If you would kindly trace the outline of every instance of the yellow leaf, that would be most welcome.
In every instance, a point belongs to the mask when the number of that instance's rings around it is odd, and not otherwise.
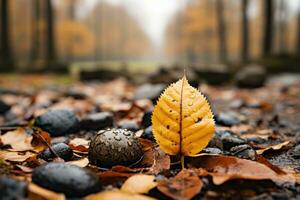
[[[154,109],[152,117],[152,127],[154,136],[161,149],[167,153],[167,154],[174,155],[180,154],[182,156],[194,156],[207,146],[214,132],[215,126],[212,112],[209,104],[204,96],[196,89],[190,86],[185,76],[182,79],[170,85],[164,92],[159,99]]]

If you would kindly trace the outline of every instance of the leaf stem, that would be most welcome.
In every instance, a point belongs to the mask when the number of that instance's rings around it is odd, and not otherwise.
[[[183,170],[184,168],[184,155],[181,155],[181,166]]]

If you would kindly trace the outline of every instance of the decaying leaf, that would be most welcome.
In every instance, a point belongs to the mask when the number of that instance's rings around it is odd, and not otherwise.
[[[272,167],[270,163],[266,163],[266,164],[249,160],[239,158],[231,156],[213,156],[205,155],[194,159],[191,164],[195,167],[202,168],[198,174],[201,176],[212,175],[214,184],[220,185],[229,180],[236,179],[262,180],[271,180],[277,183],[281,184],[286,182],[293,183],[295,182],[295,179],[291,176],[276,168],[277,167]],[[202,170],[205,169],[206,171]]]
[[[179,154],[185,156],[194,156],[202,150],[207,145],[213,134],[215,128],[213,116],[210,106],[205,97],[196,89],[190,86],[185,76],[182,79],[171,85],[166,89],[159,99],[154,109],[152,117],[152,126],[155,139],[160,146],[162,150],[171,155],[175,155]]]
[[[22,152],[16,152],[4,151],[0,151],[0,157],[4,159],[4,160],[18,162],[22,162],[26,160],[31,157],[35,156],[37,154],[32,153],[28,151],[24,153]]]
[[[11,146],[13,151],[22,151],[33,150],[33,145],[32,147],[31,143],[33,139],[33,136],[26,133],[25,129],[21,128],[18,128],[18,129],[11,131],[10,131],[5,134],[0,136],[0,138],[1,142],[5,145],[9,145]]]
[[[138,194],[134,194],[121,191],[117,190],[113,190],[113,191],[100,192],[100,193],[90,195],[84,198],[84,200],[155,200],[155,199],[150,197]]]
[[[289,146],[291,142],[290,141],[287,141],[274,145],[269,146],[263,149],[256,150],[257,155],[258,154],[262,154],[270,150],[280,150],[285,148]]]
[[[148,193],[149,191],[157,186],[157,184],[155,181],[155,177],[152,175],[147,175],[140,174],[132,176],[125,181],[121,188],[121,191],[132,193],[142,194],[143,193]]]
[[[196,173],[192,170],[183,169],[182,171],[173,178],[167,179],[169,180],[164,180],[158,181],[158,187],[157,185],[158,190],[167,196],[173,198],[171,199],[180,200],[188,200],[192,198],[201,191],[203,184]]]
[[[86,167],[89,163],[89,162],[88,158],[81,158],[83,159],[73,161],[69,161],[66,163],[74,165],[81,167]]]
[[[72,139],[69,143],[70,148],[71,148],[76,151],[85,152],[87,152],[89,147],[89,141],[85,139],[81,138],[76,138]]]
[[[30,183],[28,187],[28,199],[31,200],[64,200],[66,199],[64,194],[60,193],[58,193],[48,190],[37,185],[33,183]]]

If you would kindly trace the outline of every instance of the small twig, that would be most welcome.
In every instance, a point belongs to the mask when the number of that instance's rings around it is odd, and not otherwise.
[[[46,144],[52,154],[53,154],[57,157],[60,158],[60,157],[54,150],[48,142],[46,141],[44,137],[42,137],[38,132],[41,131],[35,128],[33,128],[34,132],[33,130],[33,135],[34,135],[40,139],[44,144]],[[36,129],[37,132],[35,132]]]

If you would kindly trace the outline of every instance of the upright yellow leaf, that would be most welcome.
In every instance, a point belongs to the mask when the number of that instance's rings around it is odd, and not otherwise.
[[[207,146],[214,132],[215,126],[212,112],[209,104],[204,96],[196,89],[190,86],[185,76],[175,83],[171,84],[163,93],[160,97],[154,109],[152,116],[152,126],[154,137],[162,150],[171,155],[194,156]]]

